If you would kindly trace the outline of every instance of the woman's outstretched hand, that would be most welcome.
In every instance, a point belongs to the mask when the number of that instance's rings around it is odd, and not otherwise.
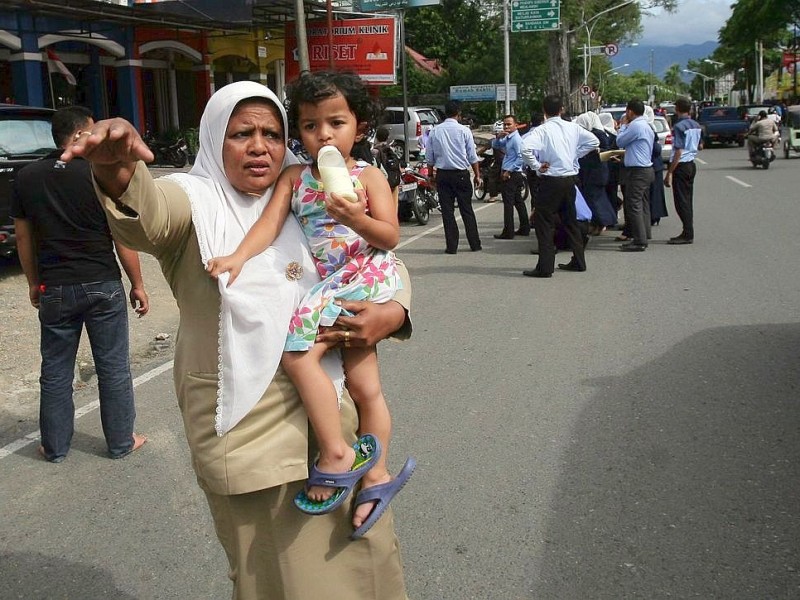
[[[82,157],[96,165],[117,165],[136,162],[140,160],[150,162],[154,159],[154,155],[132,124],[120,118],[97,121],[90,129],[77,132],[73,138],[71,143],[66,146],[60,158],[66,162],[77,156]]]

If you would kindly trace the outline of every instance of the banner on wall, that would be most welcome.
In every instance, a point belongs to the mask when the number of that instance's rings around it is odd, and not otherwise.
[[[330,57],[332,52],[335,68],[354,71],[367,83],[379,85],[392,85],[396,83],[395,57],[398,43],[396,21],[394,17],[333,21],[333,43],[329,45],[327,21],[310,21],[307,25],[307,36],[310,68],[313,72],[330,68]],[[292,81],[299,76],[299,61],[294,24],[290,23],[286,25],[285,63],[287,81]]]

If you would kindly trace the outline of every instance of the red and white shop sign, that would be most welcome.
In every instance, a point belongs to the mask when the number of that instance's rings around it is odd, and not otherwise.
[[[330,68],[329,56],[333,55],[335,68],[357,72],[364,81],[374,84],[391,85],[396,83],[395,58],[397,43],[397,33],[396,20],[392,18],[370,18],[333,21],[333,31],[332,46],[329,45],[327,21],[307,21],[307,33],[310,70],[316,71]],[[299,77],[299,65],[295,27],[293,23],[286,24],[285,65],[287,82]]]

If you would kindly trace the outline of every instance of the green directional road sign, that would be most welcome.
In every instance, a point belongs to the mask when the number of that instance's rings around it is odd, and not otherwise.
[[[511,0],[511,32],[536,31],[549,31],[558,29],[560,25],[560,0]]]

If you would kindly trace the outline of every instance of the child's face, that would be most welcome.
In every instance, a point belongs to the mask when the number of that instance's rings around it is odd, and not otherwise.
[[[316,103],[304,102],[300,104],[298,124],[301,138],[304,146],[315,160],[321,147],[325,145],[333,145],[341,152],[343,156],[348,157],[359,134],[359,125],[344,96],[339,94]]]

